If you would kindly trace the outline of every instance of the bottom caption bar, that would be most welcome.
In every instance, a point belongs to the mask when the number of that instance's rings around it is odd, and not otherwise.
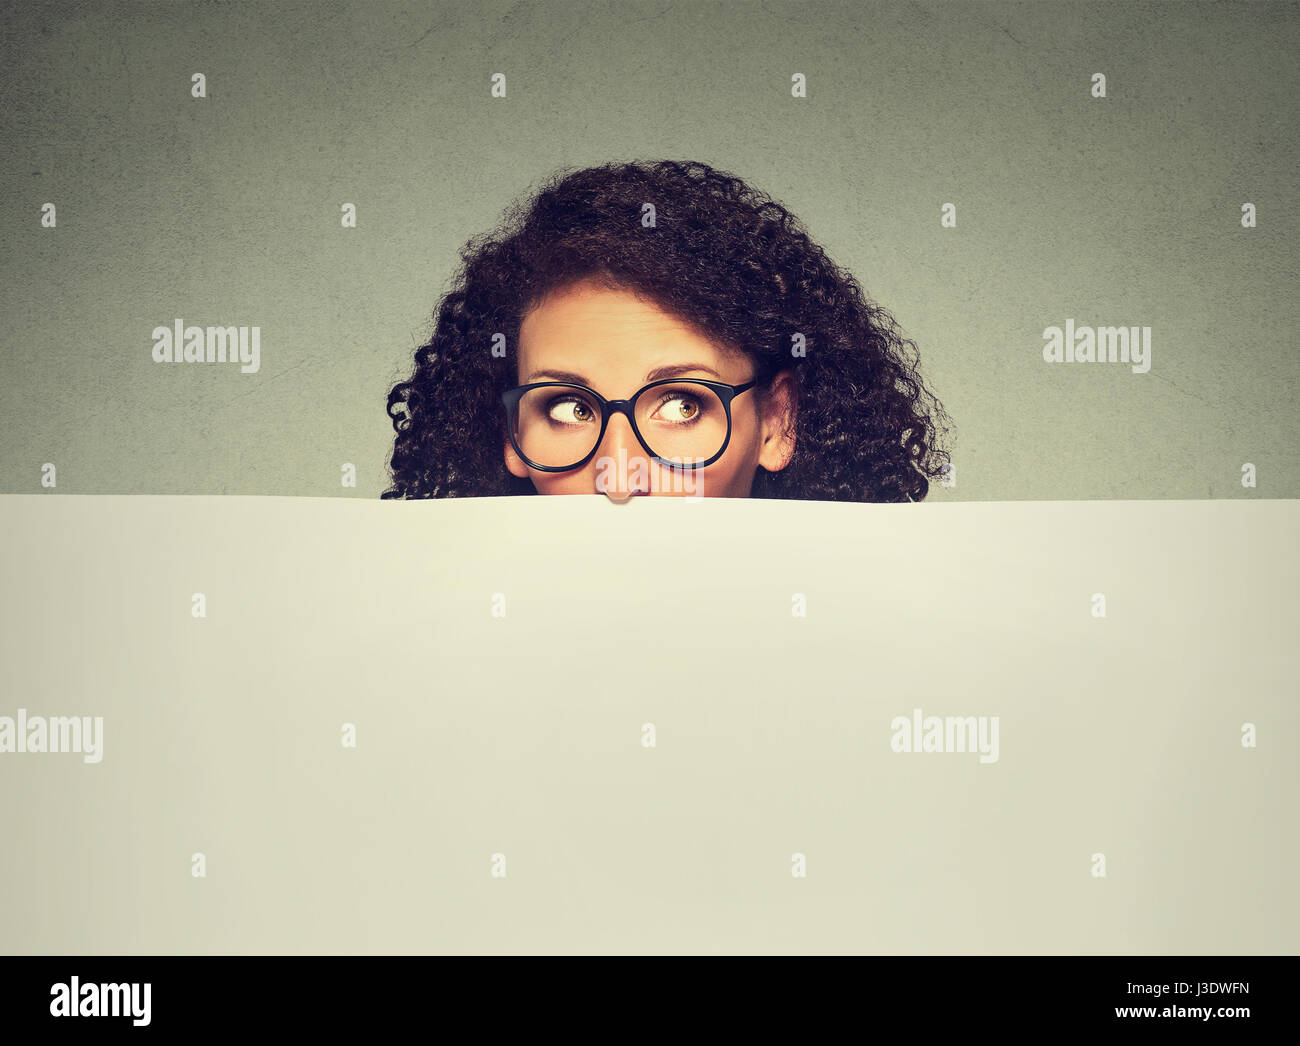
[[[987,1029],[1111,1028],[1123,1025],[1212,1029],[1225,1035],[1293,1027],[1292,990],[1300,962],[1295,956],[1258,957],[698,956],[244,956],[4,957],[0,1005],[8,1032],[153,1035],[258,1029],[372,1034],[412,1027],[487,1035],[513,1023],[532,1029],[588,1030],[614,1039],[650,1031],[697,1034],[713,1027],[729,1035],[750,1026],[760,1032],[822,1033],[831,1021],[849,1020],[862,1031],[896,1025],[918,1031],[970,1030],[973,1022]]]

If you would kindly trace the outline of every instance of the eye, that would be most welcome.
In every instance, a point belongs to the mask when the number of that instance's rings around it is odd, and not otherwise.
[[[548,415],[551,420],[564,424],[585,424],[595,419],[595,414],[590,405],[580,399],[572,397],[566,397],[552,401],[548,408]]]
[[[665,395],[656,408],[656,415],[662,415],[662,419],[670,423],[685,424],[697,420],[702,410],[702,406],[698,398],[691,394],[679,391],[675,391]]]

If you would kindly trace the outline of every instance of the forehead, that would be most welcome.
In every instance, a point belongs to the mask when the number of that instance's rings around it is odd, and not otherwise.
[[[659,348],[666,351],[678,347],[720,355],[721,349],[694,327],[628,290],[614,289],[590,283],[581,283],[555,292],[526,314],[520,329],[520,352],[532,360],[545,355],[549,363],[554,353],[579,353],[598,356],[617,351],[620,356],[639,349]]]

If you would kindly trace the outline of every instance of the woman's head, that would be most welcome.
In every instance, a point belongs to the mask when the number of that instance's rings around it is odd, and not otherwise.
[[[397,435],[392,460],[393,486],[382,496],[407,498],[555,493],[695,493],[709,496],[871,501],[921,500],[947,457],[935,444],[937,407],[915,373],[914,346],[898,337],[892,318],[866,300],[853,278],[836,267],[786,210],[735,178],[701,164],[666,162],[607,165],[557,177],[525,205],[513,207],[501,229],[467,244],[456,282],[439,307],[432,339],[416,352],[414,374],[393,388],[387,400]]]
[[[702,331],[630,291],[591,280],[563,286],[532,308],[523,320],[518,339],[518,381],[523,388],[510,400],[504,441],[506,466],[511,475],[531,481],[539,493],[588,494],[599,491],[619,500],[635,494],[657,493],[748,498],[757,467],[776,471],[786,466],[793,452],[793,389],[788,373],[767,389],[754,384],[755,362],[743,352],[718,344]],[[610,412],[602,425],[601,401],[630,400],[636,400],[624,416]]]

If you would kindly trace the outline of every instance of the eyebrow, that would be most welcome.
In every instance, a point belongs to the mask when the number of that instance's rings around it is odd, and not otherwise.
[[[721,375],[714,369],[705,365],[696,363],[661,366],[650,371],[645,376],[648,382],[674,377],[678,377],[691,372],[702,371],[721,379]],[[534,372],[525,379],[524,385],[542,379],[546,379],[585,385],[589,385],[588,379],[582,375],[571,372],[548,369]]]

